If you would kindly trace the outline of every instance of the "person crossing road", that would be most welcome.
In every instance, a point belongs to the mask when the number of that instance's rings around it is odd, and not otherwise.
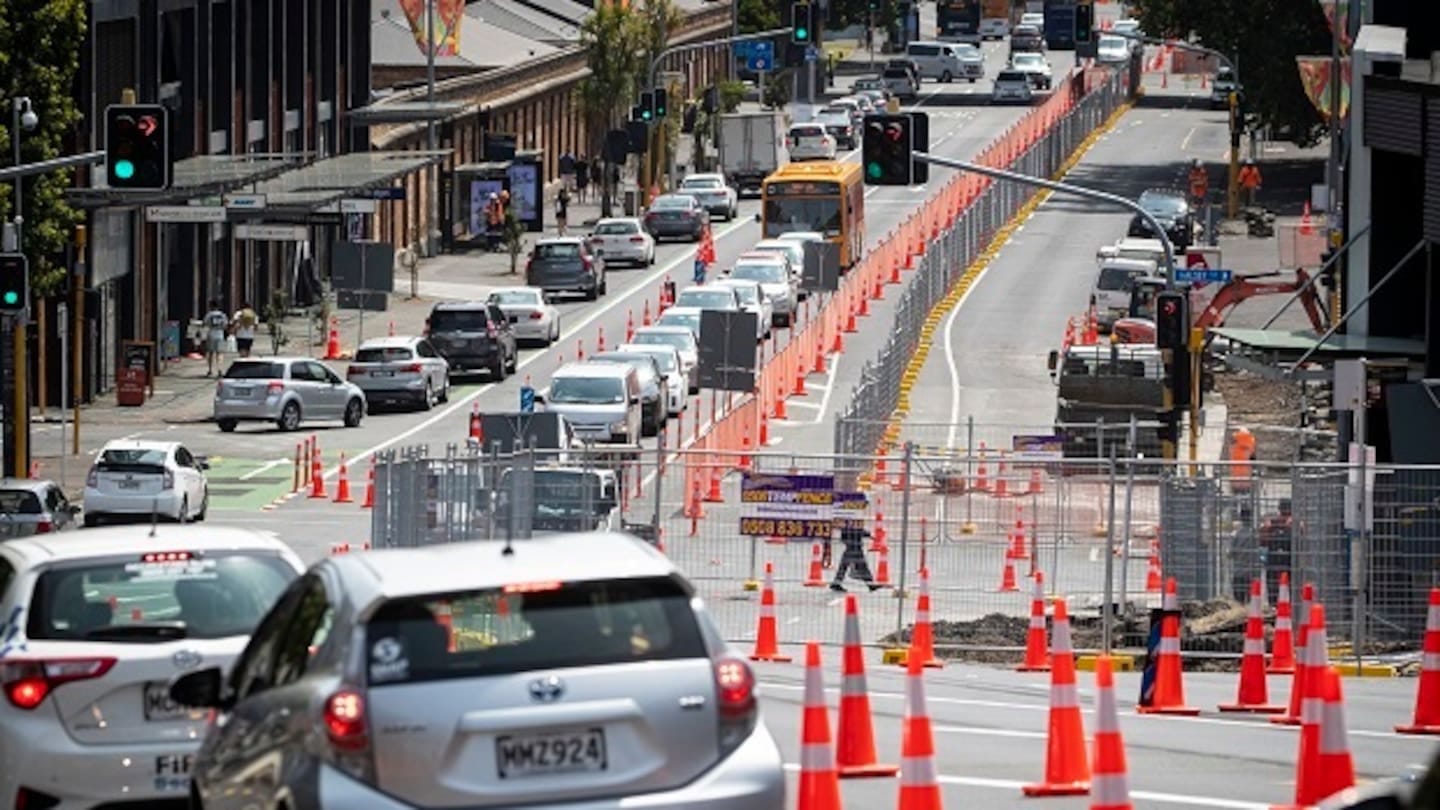
[[[830,586],[831,591],[844,592],[843,580],[849,575],[866,583],[872,592],[884,586],[875,583],[865,555],[864,541],[871,536],[870,532],[862,528],[841,528],[839,531],[844,547],[834,578]]]

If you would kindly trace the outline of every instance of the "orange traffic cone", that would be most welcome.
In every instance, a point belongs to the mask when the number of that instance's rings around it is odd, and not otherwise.
[[[907,665],[909,660],[918,659],[923,666],[931,668],[943,668],[944,663],[935,657],[933,627],[931,620],[931,607],[928,569],[922,568],[919,573],[920,581],[914,625],[903,665]]]
[[[603,327],[597,327],[598,331],[598,334],[596,350],[597,353],[602,353],[606,351],[606,347],[604,335]]]
[[[453,622],[453,611],[449,601],[441,601],[435,609],[435,623],[443,627],[447,637],[447,652],[455,652],[455,636]]]
[[[779,653],[778,644],[777,620],[775,613],[776,600],[773,583],[773,564],[766,561],[755,647],[750,657],[752,661],[763,661],[785,663],[791,662],[793,658]]]
[[[988,491],[990,488],[988,478],[988,473],[986,461],[986,448],[984,443],[982,442],[980,447],[978,464],[973,489],[980,491]]]
[[[884,525],[884,516],[882,512],[877,511],[875,514],[874,525],[874,531],[872,535],[872,543],[868,551],[877,552],[884,550],[888,550],[887,537],[886,531]]]
[[[924,666],[917,656],[909,656],[907,667],[905,715],[903,723],[898,810],[942,810],[942,796],[936,773],[934,735],[927,709],[924,687]]]
[[[626,330],[625,335],[626,335],[625,342],[629,343],[633,342],[635,329],[633,314],[633,310],[627,312]]]
[[[1090,791],[1090,773],[1077,687],[1075,666],[1066,601],[1062,598],[1056,600],[1052,646],[1052,674],[1044,782],[1023,786],[1022,791],[1027,797],[1084,795]]]
[[[891,585],[889,564],[888,559],[888,548],[882,548],[877,551],[878,559],[877,566],[873,581],[874,585],[887,586]]]
[[[1096,661],[1096,723],[1090,810],[1131,810],[1128,774],[1124,744],[1119,724],[1112,663],[1109,655],[1100,655]]]
[[[388,336],[393,337],[396,335],[395,328],[395,324],[393,320],[390,320],[388,326]]]
[[[369,509],[374,507],[376,491],[375,490],[375,460],[373,455],[367,475],[367,483],[361,507],[365,509]]]
[[[1014,560],[1026,560],[1030,558],[1023,519],[1019,516],[1017,507],[1017,515],[1014,527],[1011,533],[1011,546],[1007,553],[1007,557]]]
[[[1314,596],[1313,584],[1305,583],[1302,587],[1300,622],[1297,637],[1296,662],[1287,712],[1282,716],[1270,718],[1270,723],[1297,726],[1302,722],[1300,716],[1305,689],[1308,685],[1309,619],[1311,606]]]
[[[1265,645],[1263,619],[1261,612],[1261,579],[1252,580],[1237,699],[1234,704],[1222,704],[1218,707],[1221,712],[1243,712],[1269,714],[1279,714],[1284,712],[1286,707],[1268,704],[1268,689],[1265,670]]]
[[[824,691],[819,643],[809,641],[806,646],[806,661],[802,737],[801,766],[798,791],[798,810],[841,810],[841,801]]]
[[[334,503],[349,503],[353,502],[351,495],[350,486],[348,478],[348,468],[343,451],[340,455],[338,478]]]
[[[873,721],[865,675],[863,646],[858,619],[858,599],[852,594],[846,597],[841,691],[837,729],[836,764],[841,778],[887,777],[896,775],[899,766],[878,763],[874,738]]]
[[[1280,574],[1279,591],[1277,595],[1276,612],[1271,657],[1267,672],[1271,674],[1293,674],[1295,661],[1289,579],[1287,571]]]
[[[1010,592],[1017,591],[1018,589],[1014,564],[1014,559],[1007,554],[1004,560],[1004,565],[1002,573],[1002,580],[998,590],[1001,592]]]
[[[1029,627],[1027,633],[1025,657],[1021,665],[1016,668],[1018,672],[1043,672],[1051,670],[1047,652],[1047,635],[1043,572],[1037,570],[1034,575],[1033,593]]]
[[[326,351],[325,360],[336,360],[341,359],[341,352],[337,318],[332,317],[330,321]]]
[[[349,553],[351,549],[349,543],[332,543],[330,546],[330,554],[333,556]]]
[[[478,402],[472,406],[472,413],[470,417],[469,426],[468,438],[475,441],[483,444],[483,432],[479,406]]]
[[[1328,677],[1335,674],[1328,664],[1328,654],[1323,605],[1316,603],[1310,606],[1310,617],[1307,623],[1307,646],[1301,664],[1305,672],[1305,693],[1302,698],[1300,739],[1297,757],[1295,803],[1291,806],[1297,808],[1313,806],[1334,792],[1353,785],[1353,763],[1348,774],[1343,773],[1343,762],[1336,762],[1336,750],[1346,748],[1342,714],[1339,727],[1331,726],[1331,732],[1338,732],[1339,740],[1333,739],[1322,743],[1322,728],[1326,712],[1325,702]],[[1326,774],[1321,764],[1321,747],[1330,752],[1330,764],[1342,766],[1342,774]],[[1336,688],[1332,694],[1338,693],[1338,677],[1336,677]],[[1326,790],[1328,785],[1338,785],[1332,790]],[[1350,784],[1338,784],[1344,782],[1347,775]]]
[[[1432,588],[1429,595],[1426,627],[1423,643],[1420,676],[1412,724],[1396,726],[1395,731],[1405,734],[1440,734],[1440,588]]]
[[[644,302],[642,313],[642,327],[648,327],[652,325],[652,319],[649,300],[647,298]]]
[[[1199,715],[1200,709],[1185,706],[1183,683],[1179,625],[1180,620],[1177,584],[1174,577],[1166,579],[1163,608],[1166,613],[1162,620],[1162,629],[1155,680],[1149,702],[1137,707],[1137,712],[1186,716]]]
[[[1040,468],[1032,468],[1030,472],[1030,478],[1027,493],[1025,494],[1034,495],[1043,494],[1043,478]]]
[[[1317,804],[1322,800],[1354,787],[1356,783],[1353,758],[1349,745],[1344,710],[1343,692],[1339,672],[1328,667],[1319,673],[1320,701],[1321,707],[1315,772],[1309,781],[1313,791],[1308,798],[1307,804]]]
[[[1314,232],[1311,215],[1311,208],[1309,200],[1304,202],[1301,221],[1299,231],[1301,235],[1312,235]]]
[[[313,451],[311,457],[311,491],[309,495],[309,499],[327,499],[327,494],[324,481],[323,464],[318,440],[312,437]]]
[[[823,587],[827,584],[824,578],[824,574],[822,568],[822,545],[817,543],[812,545],[812,556],[806,581],[802,584],[806,587]]]
[[[1163,587],[1163,575],[1161,565],[1160,550],[1158,540],[1152,540],[1147,570],[1146,591],[1150,593],[1160,593]]]

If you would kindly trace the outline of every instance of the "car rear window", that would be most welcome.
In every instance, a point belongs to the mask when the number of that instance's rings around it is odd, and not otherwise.
[[[735,298],[729,290],[701,289],[688,289],[681,292],[676,301],[676,306],[689,306],[704,309],[710,308],[723,309],[733,308],[735,304]]]
[[[708,657],[686,590],[669,578],[640,578],[565,583],[533,583],[452,595],[423,596],[389,601],[380,607],[367,624],[368,682],[373,687],[505,674],[535,670],[609,665]],[[452,631],[434,618],[448,609]]]
[[[815,137],[823,135],[823,129],[815,124],[808,126],[800,126],[792,127],[790,131],[791,137]]]
[[[0,490],[0,514],[18,514],[37,515],[42,513],[41,503],[36,493],[26,490]]]
[[[529,291],[508,291],[491,294],[491,302],[501,306],[531,306],[540,304],[539,294]]]
[[[996,76],[996,81],[1009,82],[1029,82],[1024,73],[1016,71],[1003,71]]]
[[[693,350],[695,347],[692,334],[676,332],[664,332],[636,333],[635,342],[639,344],[664,345],[672,346],[679,351]]]
[[[409,347],[371,347],[358,350],[355,357],[355,362],[362,363],[380,363],[404,361],[413,359],[413,353]]]
[[[681,188],[687,190],[713,190],[722,188],[720,182],[714,178],[691,178],[682,181]]]
[[[485,331],[489,325],[487,313],[482,309],[456,310],[442,310],[433,312],[430,318],[430,329],[435,332],[458,331]]]
[[[1106,267],[1101,270],[1096,285],[1098,289],[1105,291],[1130,291],[1133,281],[1146,275],[1144,271],[1112,267]]]
[[[148,449],[109,449],[102,452],[96,463],[97,470],[101,472],[129,472],[158,473],[163,472],[168,450],[150,448]]]
[[[667,352],[643,352],[644,356],[652,358],[660,370],[662,374],[670,374],[675,369],[676,359],[674,354]]]
[[[694,197],[673,195],[659,197],[653,201],[650,207],[657,210],[668,209],[673,209],[680,210],[692,208],[694,204]]]
[[[559,404],[608,404],[625,402],[623,381],[618,377],[609,376],[603,377],[568,376],[555,378],[552,383],[548,398],[549,402]]]
[[[639,230],[638,224],[631,222],[612,222],[608,223],[602,223],[598,225],[595,231],[596,235],[623,235],[637,233]]]
[[[283,363],[244,361],[232,363],[223,375],[227,379],[283,379],[285,375]]]
[[[125,559],[89,560],[46,568],[38,577],[31,599],[27,631],[29,639],[64,640],[164,641],[179,638],[219,638],[248,635],[296,574],[277,554],[258,552],[195,553],[157,550]]]
[[[884,78],[891,79],[909,79],[909,72],[903,68],[886,68],[882,74]]]
[[[536,246],[534,255],[538,258],[577,258],[581,256],[581,249],[579,243],[543,243]]]

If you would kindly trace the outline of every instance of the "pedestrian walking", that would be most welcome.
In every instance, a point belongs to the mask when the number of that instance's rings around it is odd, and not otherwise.
[[[249,303],[243,303],[231,318],[231,327],[235,336],[237,352],[242,359],[250,357],[258,321],[258,316]]]
[[[570,191],[563,186],[557,194],[556,199],[555,214],[556,218],[557,232],[559,236],[566,236],[568,221],[568,209],[570,201]]]
[[[573,189],[575,184],[575,167],[576,157],[567,150],[559,157],[559,170],[563,183],[563,187],[567,189]]]
[[[864,541],[871,536],[870,532],[862,528],[840,528],[840,538],[844,545],[840,561],[836,568],[836,572],[830,587],[831,591],[844,592],[843,580],[849,575],[866,583],[872,592],[884,586],[876,584],[869,568],[865,553]]]
[[[211,299],[209,309],[202,320],[205,337],[205,351],[207,363],[207,376],[218,375],[222,364],[226,334],[230,319],[222,309],[219,301]]]
[[[575,179],[577,198],[580,203],[587,203],[588,195],[588,190],[590,183],[590,163],[583,155],[575,161]]]

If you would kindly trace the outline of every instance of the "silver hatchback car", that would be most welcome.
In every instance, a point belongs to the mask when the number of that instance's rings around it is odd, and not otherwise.
[[[423,410],[429,410],[436,404],[448,401],[450,392],[448,363],[425,337],[394,336],[368,340],[360,346],[347,370],[347,379],[361,389],[371,407],[380,402],[401,402],[414,405]]]
[[[238,360],[232,363],[217,384],[213,402],[213,417],[222,432],[232,432],[241,421],[269,421],[286,431],[297,430],[303,420],[341,420],[346,427],[358,427],[366,411],[365,393],[357,386],[344,380],[322,363],[310,358],[271,357]]]
[[[481,542],[344,555],[322,560],[284,594],[260,625],[228,678],[217,668],[192,672],[171,683],[170,696],[180,704],[219,712],[194,759],[192,805],[209,808],[272,807],[297,800],[308,808],[527,807],[684,807],[693,810],[781,810],[786,799],[782,755],[760,715],[753,670],[723,639],[687,580],[665,556],[638,538],[612,532],[541,536],[515,545]]]

